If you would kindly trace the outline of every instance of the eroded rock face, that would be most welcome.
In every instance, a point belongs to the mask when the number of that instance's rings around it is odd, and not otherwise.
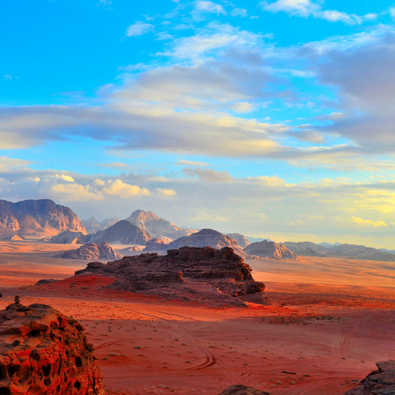
[[[243,385],[234,385],[219,394],[220,395],[270,395],[266,392],[264,392],[256,389],[252,387],[248,387]]]
[[[243,248],[244,248],[251,244],[250,243],[248,239],[243,235],[239,233],[230,233],[226,235],[228,236],[235,240],[240,247]]]
[[[264,289],[264,284],[253,279],[250,266],[244,263],[242,258],[234,253],[233,249],[227,247],[219,250],[208,247],[202,248],[184,247],[179,249],[167,251],[167,256],[160,256],[156,253],[142,254],[138,256],[128,257],[106,264],[95,262],[89,263],[86,269],[77,271],[75,275],[103,275],[116,278],[115,282],[110,285],[111,289],[118,289],[128,291],[136,291],[176,297],[185,297],[185,292],[191,294],[214,299],[218,301],[235,304],[231,299],[253,295],[259,295],[257,302],[262,301],[262,293]]]
[[[158,238],[152,239],[148,241],[144,250],[145,251],[149,252],[160,251],[166,250],[168,245],[172,242],[173,242],[173,239],[165,237],[160,237],[162,238]]]
[[[245,253],[251,256],[256,256],[261,258],[284,259],[295,259],[299,256],[292,252],[286,247],[284,245],[269,241],[265,240],[261,242],[252,243],[244,249]]]
[[[376,363],[378,369],[370,373],[365,379],[361,381],[361,385],[357,387],[346,392],[344,395],[395,395],[395,360],[390,360]]]
[[[62,254],[56,256],[57,258],[68,259],[93,260],[95,259],[104,260],[108,260],[121,259],[122,255],[114,250],[107,242],[103,242],[99,244],[92,243],[84,245],[77,249],[67,251]]]
[[[17,395],[106,395],[102,387],[102,374],[93,354],[93,346],[89,344],[83,332],[84,328],[73,318],[68,318],[48,305],[34,304],[27,307],[15,302],[0,313],[0,394]]]

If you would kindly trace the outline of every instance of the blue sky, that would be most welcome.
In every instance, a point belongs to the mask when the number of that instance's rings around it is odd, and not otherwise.
[[[127,217],[136,208],[149,209],[179,225],[198,228],[210,227],[226,232],[237,232],[279,240],[340,241],[390,247],[394,246],[395,206],[394,152],[395,52],[395,3],[391,1],[279,0],[255,1],[170,1],[132,2],[124,0],[53,0],[21,1],[4,1],[0,18],[2,57],[0,64],[0,198],[15,201],[30,198],[51,198],[74,209],[81,218]]]

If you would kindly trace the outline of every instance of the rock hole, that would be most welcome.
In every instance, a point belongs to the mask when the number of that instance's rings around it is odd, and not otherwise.
[[[51,365],[45,365],[47,366],[43,366],[42,369],[44,376],[47,377],[50,375],[51,369]]]
[[[3,395],[11,395],[11,391],[7,388],[0,388],[0,394]]]
[[[16,373],[19,371],[20,366],[11,366],[10,368],[9,366],[8,373],[10,378]]]
[[[81,383],[78,381],[77,380],[74,384],[74,387],[79,390],[81,389]]]
[[[36,337],[40,336],[41,332],[38,330],[33,330],[29,332],[29,336]]]
[[[0,380],[2,380],[6,378],[6,373],[5,368],[0,368]]]
[[[60,375],[62,367],[62,360],[60,360],[58,370],[58,375]]]
[[[75,360],[75,364],[77,368],[78,366],[78,368],[82,366],[82,361],[80,357],[76,357]]]
[[[49,377],[48,377],[44,379],[44,384],[47,388],[48,387],[51,385],[51,381]]]
[[[61,389],[60,383],[57,387],[57,393],[60,393],[60,387]]]

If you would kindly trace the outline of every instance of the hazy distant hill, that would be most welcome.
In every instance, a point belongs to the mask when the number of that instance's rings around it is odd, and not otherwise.
[[[240,256],[245,257],[246,255],[242,249],[235,240],[219,232],[212,229],[204,229],[196,233],[190,234],[192,235],[182,237],[172,242],[163,248],[167,250],[172,249],[177,249],[185,246],[194,247],[204,247],[208,246],[217,249],[221,249],[224,247],[230,247],[234,249],[234,252]]]
[[[245,253],[252,256],[257,256],[262,258],[285,259],[294,259],[298,258],[298,255],[289,250],[285,245],[265,240],[260,242],[253,243],[243,249]]]
[[[243,235],[239,233],[230,233],[226,235],[234,239],[241,248],[244,248],[250,245],[250,241]]]
[[[173,239],[177,239],[184,236],[187,236],[195,232],[194,230],[181,228],[166,220],[159,217],[150,211],[136,210],[126,220],[142,229],[151,235],[152,238],[156,238],[167,237]]]
[[[77,244],[96,243],[96,244],[104,242],[111,244],[136,245],[144,245],[152,238],[149,234],[136,226],[125,220],[121,220],[107,229],[91,234],[85,235],[85,234],[69,231],[64,232],[51,238],[50,242],[57,244]]]
[[[64,206],[58,205],[51,200],[44,199],[42,200],[27,200],[16,203],[0,200],[0,238],[9,239],[16,235],[22,238],[42,238],[56,235],[61,232],[67,230],[85,232],[85,229],[77,215],[69,208]]]
[[[84,227],[85,227],[88,234],[92,234],[97,232],[101,230],[104,230],[108,228],[121,220],[114,218],[106,219],[101,222],[98,221],[95,217],[91,217],[90,219],[84,220],[81,221]]]
[[[311,242],[285,242],[284,245],[290,250],[301,256],[339,257],[350,259],[385,261],[390,262],[395,261],[395,255],[389,251],[367,247],[362,245],[346,244],[341,244],[337,243],[333,245],[326,243],[322,243],[318,245]]]

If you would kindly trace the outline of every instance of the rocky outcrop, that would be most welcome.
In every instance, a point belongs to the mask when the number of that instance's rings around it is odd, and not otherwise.
[[[283,243],[290,251],[295,253],[300,256],[306,256],[321,257],[325,256],[326,252],[325,248],[319,246],[314,243],[310,242],[286,242],[284,243]]]
[[[187,236],[195,232],[194,230],[181,228],[166,220],[162,218],[160,218],[151,211],[135,210],[126,220],[130,222],[150,234],[152,238],[158,238],[167,237],[173,239],[177,239],[184,236]]]
[[[203,230],[185,237],[180,238],[176,240],[169,244],[166,248],[167,250],[180,248],[185,246],[194,247],[203,247],[208,246],[217,249],[221,249],[225,247],[229,247],[233,249],[236,253],[242,257],[246,257],[246,255],[242,248],[238,246],[237,242],[233,239],[219,232],[212,229],[203,229]]]
[[[239,233],[230,233],[226,235],[228,236],[235,240],[240,247],[243,248],[244,248],[251,244],[250,243],[248,239],[243,235]]]
[[[14,303],[5,310],[0,311],[0,394],[17,395],[105,395],[102,385],[102,374],[93,354],[93,346],[88,343],[84,333],[84,329],[75,319],[66,317],[58,311],[47,305],[35,304],[26,307],[18,303]]]
[[[295,259],[299,257],[288,249],[288,248],[281,244],[276,243],[265,240],[264,241],[251,244],[244,249],[245,253],[251,256],[257,256],[261,258],[274,259]]]
[[[248,387],[244,385],[233,385],[227,389],[219,394],[220,395],[269,395],[269,393],[258,390],[252,387]]]
[[[377,365],[378,369],[372,372],[363,380],[361,382],[359,386],[348,391],[343,395],[391,395],[395,394],[395,360],[390,360],[388,361],[379,362],[375,365]]]
[[[92,234],[87,235],[79,232],[73,232],[67,231],[51,238],[50,242],[58,244],[77,244],[96,243],[98,244],[104,242],[114,244],[133,245],[145,245],[147,241],[151,239],[151,236],[143,230],[125,220],[117,222],[112,226],[102,231]]]
[[[121,259],[122,255],[115,251],[108,243],[103,242],[100,244],[91,243],[81,246],[80,248],[67,251],[54,257],[58,258],[67,259],[92,260],[110,260]]]
[[[116,218],[106,219],[101,222],[100,222],[94,217],[92,217],[86,220],[82,220],[82,223],[86,229],[87,233],[89,234],[93,234],[101,230],[104,230],[108,228],[118,222],[120,220]]]
[[[75,275],[102,275],[116,278],[116,282],[111,283],[110,288],[128,291],[136,291],[179,298],[195,298],[239,305],[244,305],[236,298],[247,299],[262,302],[263,283],[255,282],[251,274],[251,268],[243,262],[243,259],[234,253],[233,249],[227,247],[219,250],[210,247],[200,248],[185,247],[175,250],[169,250],[165,256],[160,256],[156,253],[142,254],[138,256],[128,257],[106,264],[95,262],[89,263],[86,269],[77,271]]]
[[[146,252],[151,252],[167,250],[167,247],[173,240],[169,238],[165,237],[160,237],[162,238],[158,238],[152,239],[148,241],[144,250]]]
[[[72,210],[67,207],[55,204],[53,201],[45,199],[43,200],[27,200],[16,203],[0,200],[0,238],[8,238],[17,235],[23,238],[41,238],[56,235],[62,231],[68,230],[85,232],[85,229],[77,216]]]

